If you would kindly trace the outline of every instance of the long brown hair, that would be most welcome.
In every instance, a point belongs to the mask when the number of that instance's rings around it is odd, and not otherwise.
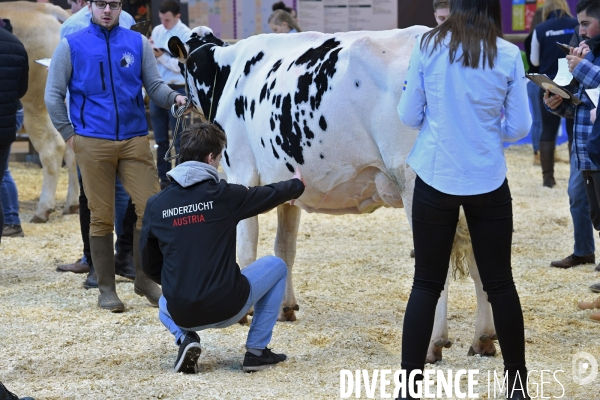
[[[285,21],[290,29],[294,29],[298,32],[302,32],[301,28],[291,15],[291,14],[286,11],[280,9],[273,12],[268,19],[268,23],[272,23],[276,25],[280,25]]]
[[[569,6],[565,0],[546,0],[543,7],[543,11],[542,20],[545,21],[548,17],[551,12],[557,11],[557,17],[560,18],[566,15],[572,18],[572,15]]]
[[[487,63],[492,69],[497,53],[497,46],[496,41],[498,37],[502,37],[500,0],[451,0],[450,5],[450,15],[446,21],[423,35],[421,50],[427,48],[433,39],[433,45],[431,53],[437,48],[443,46],[448,33],[452,32],[449,44],[449,59],[450,63],[458,62],[462,58],[462,65],[475,69],[479,67],[480,58],[483,57],[483,69]],[[456,57],[459,46],[462,46],[462,54],[457,60]]]

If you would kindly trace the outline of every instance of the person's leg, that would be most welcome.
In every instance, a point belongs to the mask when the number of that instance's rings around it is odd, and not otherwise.
[[[133,258],[135,270],[134,292],[141,296],[145,296],[152,305],[158,306],[158,301],[162,293],[160,286],[148,278],[141,268],[141,258],[139,242],[146,203],[149,198],[160,190],[156,175],[156,169],[150,148],[148,136],[139,136],[118,143],[118,175],[125,189],[130,196],[137,215],[137,220],[133,235]]]
[[[130,198],[128,197],[128,203],[122,225],[122,233],[117,238],[117,252],[115,256],[115,274],[131,279],[135,279],[135,269],[133,259],[133,240],[134,226],[137,220],[137,216],[135,212],[135,208]]]
[[[73,147],[82,177],[83,185],[91,214],[89,229],[90,233],[90,247],[100,293],[98,301],[99,307],[115,312],[120,312],[124,310],[124,305],[117,296],[115,283],[114,242],[113,236],[115,183],[118,161],[118,142],[85,137],[76,134],[73,141]]]
[[[248,279],[251,289],[250,295],[251,299],[250,304],[254,306],[254,314],[246,342],[246,348],[261,350],[265,349],[272,337],[272,332],[278,316],[285,291],[287,272],[287,266],[283,260],[274,256],[267,256],[259,259],[242,270],[242,274]]]
[[[3,181],[4,173],[5,169],[7,168],[10,151],[11,143],[0,144],[0,185],[2,179]],[[0,226],[4,227],[4,214],[2,204],[2,199],[0,196]]]
[[[157,147],[156,152],[157,159],[156,160],[156,166],[158,173],[158,177],[161,182],[168,182],[166,174],[171,168],[171,162],[163,159],[169,147],[169,115],[170,111],[158,106],[157,104],[150,100],[150,114],[154,137],[155,142]]]
[[[407,305],[403,323],[402,352],[402,369],[407,370],[407,376],[414,370],[423,370],[434,323],[435,311],[440,295],[443,290],[448,271],[451,252],[459,216],[459,206],[461,197],[448,195],[438,191],[425,183],[417,176],[413,198],[412,224],[415,255],[415,271],[412,289]]]
[[[591,221],[593,226],[596,231],[600,231],[600,209],[598,191],[600,191],[600,182],[599,178],[600,172],[594,171],[582,171],[585,185],[586,195],[587,195]]]
[[[529,134],[531,138],[534,153],[537,153],[539,150],[539,145],[542,129],[542,125],[541,114],[543,106],[542,100],[542,96],[540,92],[539,86],[532,82],[528,82],[527,87],[528,99],[529,97],[532,120],[532,123]]]
[[[556,183],[554,177],[554,154],[556,146],[556,139],[559,126],[561,122],[561,118],[544,109],[541,114],[542,116],[542,133],[540,139],[540,143],[539,147],[540,151],[540,159],[543,176],[543,186],[552,188]]]
[[[507,179],[499,188],[489,193],[471,197],[463,206],[469,229],[475,258],[483,286],[492,307],[494,324],[504,360],[505,370],[510,378],[514,379],[517,373],[522,377],[526,377],[524,325],[522,311],[519,298],[513,280],[511,266],[511,251],[513,224],[511,195]]]
[[[114,222],[115,230],[115,234],[117,238],[123,233],[123,223],[129,201],[129,197],[120,181],[117,176],[115,187],[115,218]],[[118,244],[118,240],[115,247],[117,252],[119,251]]]
[[[167,302],[165,298],[161,295],[158,303],[159,307],[159,319],[161,322],[169,331],[175,338],[175,345],[181,345],[181,339],[185,334],[186,331],[182,329],[174,322],[169,313],[167,307]]]

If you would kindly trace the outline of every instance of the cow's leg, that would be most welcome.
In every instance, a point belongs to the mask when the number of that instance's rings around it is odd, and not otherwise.
[[[24,124],[30,140],[39,155],[43,171],[43,177],[42,188],[37,209],[30,222],[39,223],[47,222],[50,214],[55,209],[55,198],[61,164],[65,150],[66,143],[52,126],[49,118],[47,114],[36,115],[35,109],[26,107]]]
[[[472,253],[468,261],[470,274],[474,282],[477,299],[477,311],[475,327],[475,333],[472,345],[467,354],[471,356],[477,354],[484,356],[494,356],[496,352],[494,341],[496,336],[491,307],[486,292],[484,291],[475,260]]]
[[[240,267],[244,268],[256,260],[257,256],[257,249],[259,229],[258,221],[258,217],[256,216],[238,222],[236,237],[237,235],[237,255],[240,263]],[[245,316],[238,322],[241,324],[247,324],[249,319]]]
[[[64,155],[64,160],[68,170],[68,187],[66,201],[63,210],[63,214],[74,214],[78,213],[79,207],[79,185],[76,168],[76,161],[73,149],[67,145]]]
[[[292,277],[292,273],[296,252],[297,235],[300,221],[301,209],[295,206],[291,206],[287,203],[277,207],[278,220],[276,237],[275,242],[275,255],[283,259],[287,266],[288,270],[286,286],[286,290],[278,319],[280,321],[296,321],[295,311],[299,310],[294,293]]]
[[[449,348],[453,344],[448,339],[447,307],[448,301],[448,290],[451,271],[449,269],[444,289],[437,304],[435,314],[435,320],[431,339],[426,358],[426,363],[430,363],[432,364],[442,360],[442,352],[443,348]]]

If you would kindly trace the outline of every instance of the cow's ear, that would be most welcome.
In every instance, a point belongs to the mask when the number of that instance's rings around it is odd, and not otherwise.
[[[176,36],[174,36],[169,39],[168,44],[169,50],[173,56],[181,60],[183,60],[187,59],[188,54],[184,43]]]

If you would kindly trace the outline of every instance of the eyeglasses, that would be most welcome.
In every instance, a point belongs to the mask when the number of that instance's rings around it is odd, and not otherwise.
[[[121,8],[122,4],[121,2],[115,2],[97,1],[90,1],[99,9],[104,10],[108,4],[111,10],[117,10]]]

